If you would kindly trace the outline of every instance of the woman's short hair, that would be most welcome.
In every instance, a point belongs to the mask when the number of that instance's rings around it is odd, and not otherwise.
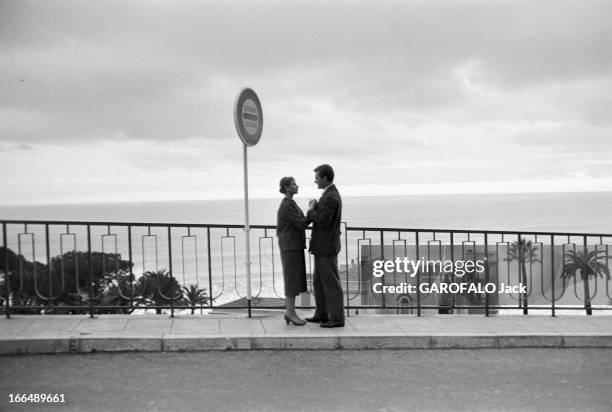
[[[279,192],[283,194],[287,193],[286,192],[286,188],[290,186],[294,180],[294,178],[290,176],[286,176],[288,177],[284,177],[280,180],[279,187]]]

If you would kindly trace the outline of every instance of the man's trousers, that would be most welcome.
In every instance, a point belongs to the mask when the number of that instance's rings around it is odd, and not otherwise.
[[[315,317],[328,318],[335,322],[344,322],[343,293],[339,277],[337,255],[330,256],[314,256],[314,263],[313,286],[316,305]]]

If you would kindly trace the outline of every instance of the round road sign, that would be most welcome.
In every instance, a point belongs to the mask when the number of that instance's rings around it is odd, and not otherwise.
[[[235,125],[238,135],[245,145],[249,146],[253,146],[257,144],[261,137],[263,125],[263,114],[261,105],[257,96],[253,90],[249,88],[245,88],[240,92],[235,101],[234,114]]]

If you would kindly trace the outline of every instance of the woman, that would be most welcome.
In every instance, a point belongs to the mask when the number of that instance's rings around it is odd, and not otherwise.
[[[306,245],[305,238],[305,228],[311,223],[293,199],[294,194],[298,193],[298,187],[293,177],[284,177],[280,180],[279,191],[285,196],[280,205],[277,215],[277,234],[281,257],[285,287],[286,312],[283,317],[287,324],[291,323],[298,326],[302,326],[307,323],[298,317],[295,311],[295,299],[297,295],[307,290],[304,251]]]

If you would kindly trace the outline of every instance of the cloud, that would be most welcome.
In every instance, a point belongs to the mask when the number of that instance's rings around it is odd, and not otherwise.
[[[19,150],[33,150],[31,145],[25,144],[20,144],[15,146],[14,145],[14,149]]]
[[[7,2],[3,20],[3,76],[8,79],[0,104],[27,117],[44,116],[42,126],[34,129],[29,122],[19,122],[24,130],[8,129],[9,138],[30,140],[105,139],[114,136],[130,136],[136,139],[181,139],[204,132],[212,136],[228,132],[219,123],[230,110],[233,97],[242,84],[251,81],[274,97],[293,93],[327,100],[332,105],[372,115],[387,111],[428,112],[460,103],[464,98],[460,83],[451,77],[452,71],[469,61],[481,60],[488,81],[507,88],[531,86],[540,82],[558,82],[609,72],[612,62],[609,27],[604,17],[607,3],[593,2],[589,8],[575,3],[524,3],[467,1],[459,4],[424,2],[369,4],[323,3],[243,2],[231,8],[220,2],[188,2],[175,6],[162,3],[121,3],[108,0],[83,7],[80,2]]]
[[[82,179],[111,174],[104,182],[119,181],[126,192],[154,190],[153,179],[186,194],[195,177],[214,180],[210,193],[239,193],[241,149],[231,118],[235,95],[246,85],[257,90],[264,109],[264,135],[260,144],[249,150],[254,189],[266,194],[279,177],[291,172],[304,181],[310,181],[312,168],[325,160],[337,167],[346,185],[374,184],[392,177],[399,184],[472,181],[481,174],[494,182],[516,178],[593,177],[606,175],[598,160],[608,155],[612,85],[612,29],[608,21],[612,4],[605,1],[456,1],[365,2],[279,1],[198,2],[102,1],[85,5],[76,1],[7,1],[0,3],[0,150],[19,152],[20,165],[40,162],[42,177],[27,173],[32,182],[68,179],[75,173],[67,164],[86,171]],[[5,158],[13,179],[22,176],[18,162]],[[55,170],[50,165],[77,152],[88,162],[70,158]],[[577,163],[565,162],[568,153],[578,153]],[[88,155],[90,147],[100,152]]]

